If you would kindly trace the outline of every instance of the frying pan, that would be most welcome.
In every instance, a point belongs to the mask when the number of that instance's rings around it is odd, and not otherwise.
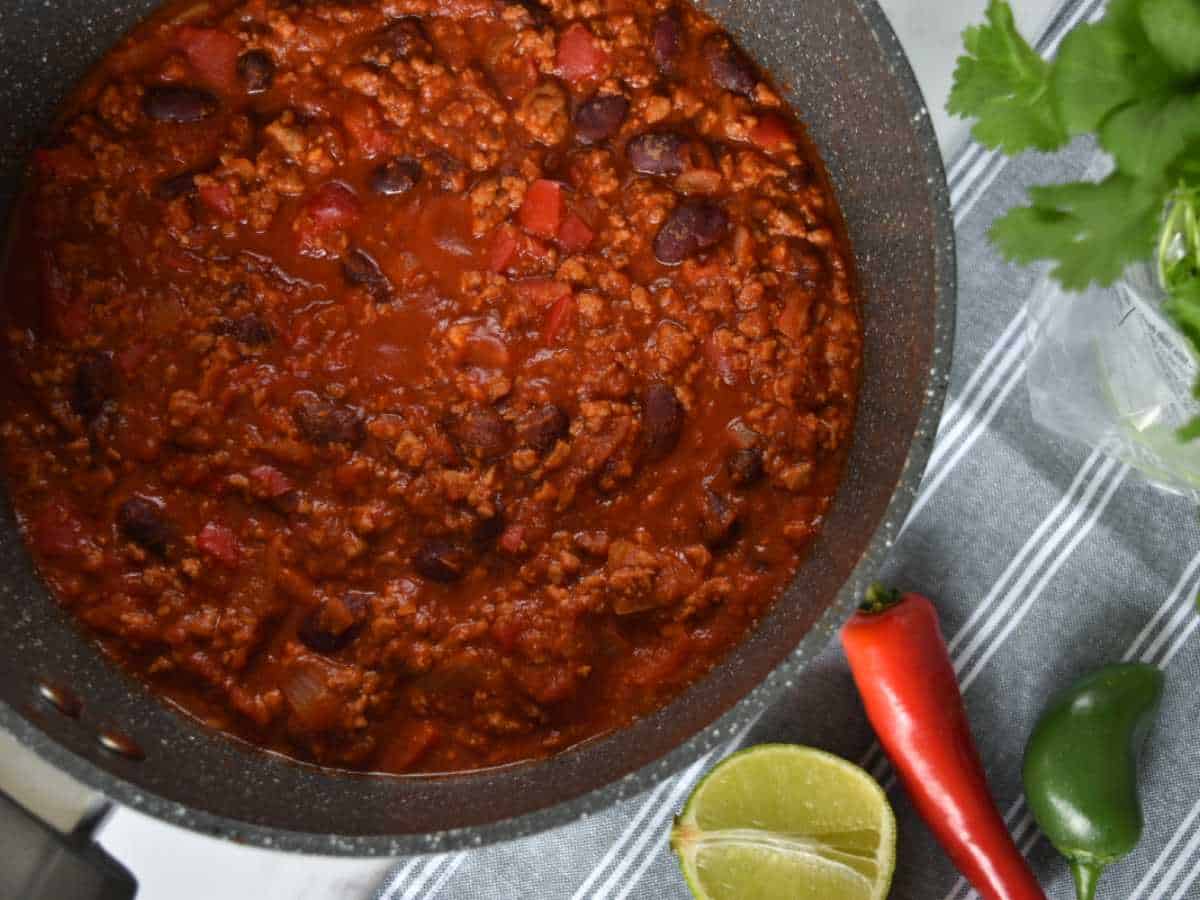
[[[106,661],[54,602],[32,570],[5,497],[0,496],[0,616],[5,650],[0,656],[0,724],[41,757],[114,800],[170,822],[255,845],[314,853],[372,855],[444,850],[505,839],[572,820],[641,791],[699,757],[767,706],[843,624],[904,520],[929,453],[945,388],[954,323],[954,247],[946,184],[930,121],[900,46],[874,0],[709,0],[704,4],[781,83],[822,153],[847,220],[865,304],[866,336],[864,383],[849,467],[823,531],[791,586],[752,634],[715,669],[665,707],[628,727],[544,760],[491,770],[443,776],[366,776],[322,770],[244,746],[174,711]],[[28,151],[71,85],[124,30],[153,7],[155,0],[55,0],[9,0],[0,11],[0,97],[6,111],[0,153],[0,214],[7,215]]]

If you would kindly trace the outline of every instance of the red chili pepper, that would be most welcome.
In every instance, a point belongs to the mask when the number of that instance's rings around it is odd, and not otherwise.
[[[877,585],[868,590],[865,602],[842,632],[842,641],[870,722],[915,806],[957,868],[986,900],[1045,900],[1045,895],[1012,839],[990,793],[983,767],[973,740],[951,660],[940,631],[936,610],[928,598],[912,593],[901,595]]]

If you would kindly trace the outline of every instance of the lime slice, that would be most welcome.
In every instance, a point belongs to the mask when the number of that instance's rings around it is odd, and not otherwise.
[[[895,816],[882,789],[864,770],[826,752],[803,746],[771,744],[746,749],[719,763],[696,787],[674,825],[670,841],[694,896],[700,900],[882,900],[889,890],[895,862]]]

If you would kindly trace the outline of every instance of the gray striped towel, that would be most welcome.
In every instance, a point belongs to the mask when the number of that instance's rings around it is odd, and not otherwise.
[[[1096,147],[1082,141],[1055,157],[1031,155],[1010,161],[971,144],[949,168],[959,250],[959,321],[950,395],[920,495],[882,575],[892,584],[921,590],[937,600],[978,742],[1000,807],[1051,898],[1074,897],[1067,869],[1033,824],[1022,799],[1019,771],[1023,743],[1048,695],[1078,674],[1113,660],[1144,660],[1166,669],[1168,686],[1162,713],[1143,760],[1147,828],[1138,851],[1106,874],[1100,896],[1128,900],[1179,900],[1200,897],[1200,676],[1200,621],[1191,601],[1200,589],[1200,530],[1195,509],[1186,501],[1153,491],[1119,461],[1060,440],[1032,424],[1024,381],[1027,339],[1026,305],[1040,273],[1003,264],[986,241],[986,229],[998,213],[1021,201],[1029,184],[1080,178]],[[647,792],[578,823],[502,845],[399,861],[377,894],[378,900],[527,898],[569,900],[684,899],[689,895],[666,843],[669,821],[702,773],[721,756],[713,754]],[[871,735],[840,649],[833,645],[804,673],[791,693],[727,748],[776,740],[815,745],[864,764],[887,787],[900,819],[899,859],[892,896],[898,900],[961,900],[976,896],[960,879],[904,797]],[[1049,56],[1069,27],[1100,14],[1103,3],[1068,0],[1038,45]]]

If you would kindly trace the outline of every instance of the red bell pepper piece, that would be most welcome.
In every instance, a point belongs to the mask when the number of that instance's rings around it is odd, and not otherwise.
[[[527,190],[518,214],[518,219],[522,227],[534,235],[546,238],[554,238],[558,233],[561,222],[563,205],[562,186],[557,182],[545,179],[538,179],[533,182]]]
[[[575,307],[574,296],[568,293],[555,302],[547,315],[544,332],[547,345],[555,343],[561,334],[568,330],[573,321]]]
[[[505,270],[515,257],[518,247],[517,235],[511,225],[503,225],[494,232],[488,254],[488,265],[492,272],[500,273]]]
[[[580,252],[586,249],[594,238],[594,233],[584,220],[573,212],[569,212],[566,218],[562,223],[558,233],[558,243],[569,252]]]
[[[911,801],[958,869],[986,900],[1045,900],[1045,895],[1011,837],[989,791],[984,770],[973,740],[954,670],[939,627],[937,612],[928,598],[912,593],[902,595],[874,585],[867,593],[865,603],[845,627],[841,639],[868,716]]]
[[[240,559],[240,547],[235,535],[230,529],[217,523],[209,522],[202,529],[197,537],[197,544],[199,548],[222,563],[230,567],[236,567]]]
[[[607,70],[609,62],[609,55],[597,45],[594,35],[586,26],[580,23],[575,23],[566,29],[559,41],[556,57],[556,63],[560,75],[569,81],[577,81],[589,78],[602,76]]]
[[[237,85],[237,62],[241,49],[241,43],[235,36],[219,29],[195,27],[185,25],[180,28],[177,35],[177,42],[190,64],[200,77],[211,85],[224,90],[233,90]]]

